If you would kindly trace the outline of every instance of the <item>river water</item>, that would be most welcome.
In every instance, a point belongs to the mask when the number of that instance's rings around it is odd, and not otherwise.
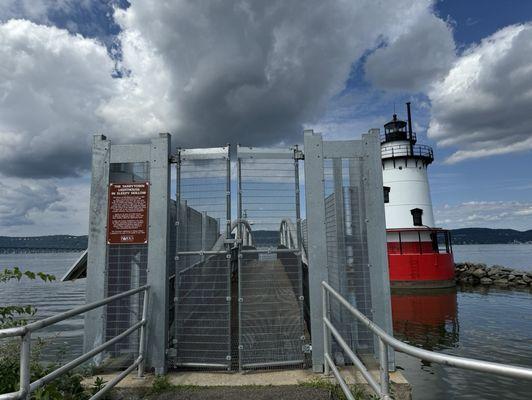
[[[483,244],[479,245],[453,245],[453,249],[455,262],[462,262],[469,261],[479,263],[484,263],[489,266],[494,265],[500,265],[524,271],[532,271],[532,244],[498,244],[496,245]]]
[[[394,333],[399,338],[421,347],[447,353],[532,367],[532,293],[528,291],[505,290],[493,288],[485,289],[477,288],[427,292],[401,292],[392,294]],[[396,357],[396,364],[414,387],[414,400],[467,399],[517,399],[532,398],[532,383],[465,371],[423,362],[398,353]],[[60,282],[46,283],[26,280],[0,285],[0,304],[34,304],[38,309],[38,316],[42,318],[84,303],[85,281],[81,279],[75,282]],[[454,246],[456,261],[484,262],[489,265],[499,264],[525,270],[532,270],[532,245],[473,245],[469,246]],[[0,255],[0,269],[16,266],[34,271],[40,271],[55,274],[59,280],[72,262],[78,257],[79,253],[59,253],[55,254],[26,254]],[[81,354],[83,320],[81,316],[46,329],[40,334],[53,341],[55,352],[49,357],[55,359],[65,352],[68,358]]]

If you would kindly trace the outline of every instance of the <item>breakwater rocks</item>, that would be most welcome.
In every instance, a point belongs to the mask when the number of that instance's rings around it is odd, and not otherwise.
[[[528,272],[520,271],[497,265],[488,267],[484,264],[478,264],[465,262],[455,264],[455,275],[457,284],[468,285],[478,285],[506,287],[532,287],[532,272]]]

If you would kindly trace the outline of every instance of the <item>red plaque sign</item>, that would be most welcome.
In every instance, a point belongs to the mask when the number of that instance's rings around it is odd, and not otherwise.
[[[131,183],[111,183],[109,186],[109,203],[107,233],[107,240],[108,244],[147,244],[148,214],[149,188],[149,182],[133,182]]]

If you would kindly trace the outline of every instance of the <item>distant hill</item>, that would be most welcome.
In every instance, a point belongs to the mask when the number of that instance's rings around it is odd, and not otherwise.
[[[47,236],[14,237],[0,236],[0,253],[13,252],[56,251],[79,251],[87,249],[88,237],[85,235],[80,236],[66,235],[51,235]],[[521,243],[532,243],[532,230],[524,231],[520,231],[509,229],[469,228],[451,230],[453,242],[453,244],[498,244]],[[278,231],[254,231],[256,245],[263,246],[275,246],[278,238]]]
[[[524,231],[519,231],[511,229],[470,228],[464,228],[462,229],[457,229],[451,230],[452,236],[453,244],[497,244],[520,243],[532,243],[532,230]]]
[[[86,235],[81,236],[65,235],[51,235],[47,236],[14,237],[0,236],[0,252],[23,252],[44,251],[48,250],[55,251],[64,251],[85,250],[87,247],[88,239]]]

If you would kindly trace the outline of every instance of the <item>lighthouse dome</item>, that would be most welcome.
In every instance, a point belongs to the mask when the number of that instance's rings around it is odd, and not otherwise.
[[[381,138],[381,142],[388,142],[400,140],[410,140],[408,131],[407,130],[407,122],[402,120],[398,119],[396,114],[393,114],[392,120],[384,125],[384,137]]]

